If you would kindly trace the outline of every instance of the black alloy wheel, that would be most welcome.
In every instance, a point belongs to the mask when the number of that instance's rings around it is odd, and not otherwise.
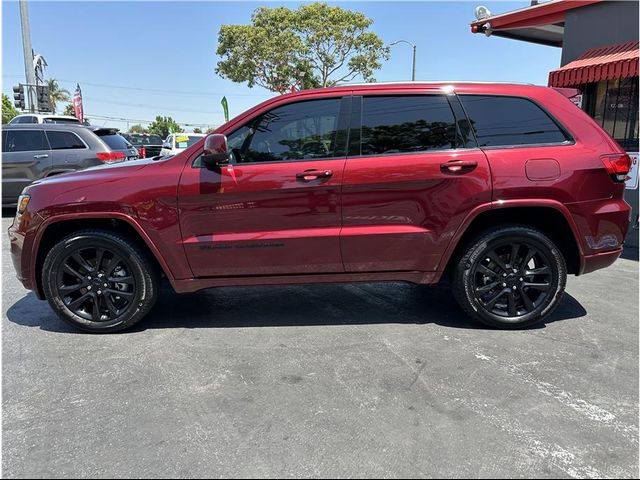
[[[453,272],[453,293],[460,306],[471,316],[488,325],[503,328],[522,328],[541,322],[553,312],[561,300],[565,288],[567,271],[564,257],[556,245],[543,232],[527,226],[510,225],[502,227],[495,227],[473,238],[463,248]]]
[[[118,232],[103,230],[83,230],[68,235],[53,246],[45,258],[42,270],[42,284],[44,293],[51,306],[61,319],[84,331],[93,332],[113,332],[128,328],[146,315],[156,301],[159,285],[159,270],[153,258],[134,241]]]

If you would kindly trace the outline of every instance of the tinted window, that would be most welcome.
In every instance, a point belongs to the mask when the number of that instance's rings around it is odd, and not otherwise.
[[[52,149],[54,150],[71,149],[83,149],[87,147],[85,145],[76,134],[72,132],[58,131],[48,131],[46,134]]]
[[[7,132],[6,145],[3,145],[3,150],[7,152],[33,151],[49,149],[42,131],[34,130],[11,130]]]
[[[37,121],[36,117],[32,116],[20,116],[22,117],[18,117],[14,123],[23,124],[32,124],[37,123]]]
[[[261,115],[229,136],[228,142],[237,162],[262,162],[285,161],[321,158],[330,158],[338,155],[340,149],[336,149],[336,140],[341,99],[337,98],[300,102],[286,105],[274,109]]]
[[[455,148],[456,125],[453,113],[445,96],[437,95],[417,95],[413,96],[392,96],[364,97],[362,111],[361,155],[372,155],[427,151],[434,149]]]
[[[122,134],[128,141],[134,144],[139,145],[161,145],[163,142],[160,136],[156,135],[138,134]]]
[[[560,143],[567,140],[565,135],[551,118],[539,107],[531,101],[523,98],[473,95],[462,95],[461,99],[476,134],[479,146],[501,146],[535,144]]]
[[[132,147],[131,145],[125,138],[118,134],[109,134],[105,135],[100,135],[100,137],[111,149],[118,150],[128,149]]]

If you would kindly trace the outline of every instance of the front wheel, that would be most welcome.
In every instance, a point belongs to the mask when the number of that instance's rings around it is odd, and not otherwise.
[[[44,261],[42,275],[43,289],[48,302],[61,319],[82,330],[90,332],[113,332],[128,328],[146,315],[156,301],[158,289],[158,274],[154,264],[149,257],[127,238],[111,232],[100,230],[86,230],[74,233],[64,238],[51,249]]]
[[[491,229],[476,237],[468,243],[455,267],[452,286],[456,300],[468,314],[481,322],[495,327],[512,329],[527,327],[541,322],[553,312],[561,300],[566,284],[566,265],[563,255],[554,243],[543,233],[530,227],[514,225]]]

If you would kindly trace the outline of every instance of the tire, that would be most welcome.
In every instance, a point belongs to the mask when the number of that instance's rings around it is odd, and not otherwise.
[[[132,326],[148,313],[156,301],[159,288],[159,274],[155,262],[134,243],[122,235],[104,230],[91,229],[74,232],[61,240],[51,248],[44,261],[42,272],[43,291],[51,307],[62,320],[83,331],[94,333],[103,333],[120,331]]]
[[[542,322],[557,308],[565,289],[567,272],[565,260],[558,247],[541,231],[527,226],[509,225],[490,229],[476,236],[465,245],[454,267],[452,285],[454,297],[463,310],[471,317],[487,325],[505,329],[517,329],[529,327]]]

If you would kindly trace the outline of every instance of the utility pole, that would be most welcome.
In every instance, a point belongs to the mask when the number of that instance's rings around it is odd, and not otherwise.
[[[25,96],[28,102],[28,107],[31,112],[38,112],[38,107],[37,96],[35,93],[35,89],[36,81],[33,60],[33,52],[31,42],[27,0],[20,0],[20,10],[22,33],[23,49],[25,69],[26,84],[25,87]]]

